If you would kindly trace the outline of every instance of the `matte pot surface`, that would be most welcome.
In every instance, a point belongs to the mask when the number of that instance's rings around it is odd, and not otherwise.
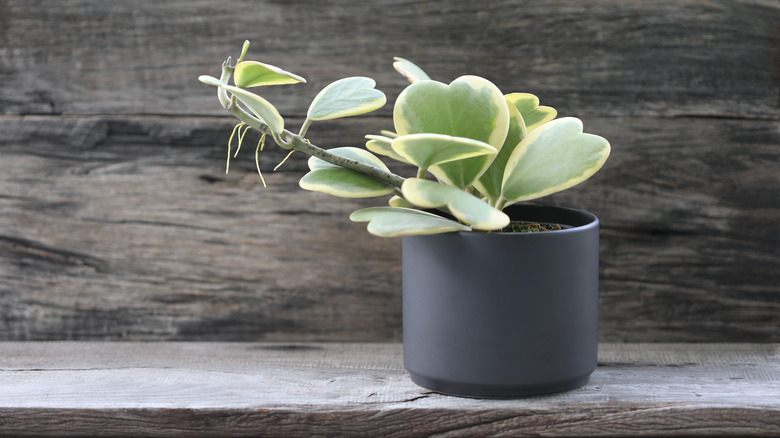
[[[538,233],[497,233],[465,232],[403,237],[403,287],[404,363],[414,382],[423,387],[439,392],[455,395],[492,398],[533,396],[566,391],[586,384],[597,363],[599,221],[595,215],[579,210],[545,206],[523,205],[505,209],[513,220],[561,224],[565,229]]]

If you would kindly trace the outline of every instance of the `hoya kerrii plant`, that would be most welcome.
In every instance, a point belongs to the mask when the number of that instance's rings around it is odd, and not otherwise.
[[[430,79],[424,71],[408,60],[397,58],[394,67],[412,83],[397,97],[393,112],[394,130],[367,136],[366,149],[354,147],[320,148],[306,139],[306,132],[313,122],[357,115],[373,111],[386,104],[386,96],[375,88],[375,81],[365,77],[350,77],[331,83],[314,98],[298,133],[285,130],[284,119],[269,101],[246,89],[260,86],[305,83],[302,77],[271,65],[244,59],[250,42],[245,42],[241,55],[234,66],[230,58],[223,63],[221,77],[200,76],[199,81],[218,87],[218,98],[223,107],[239,121],[228,143],[228,163],[233,137],[237,134],[239,147],[247,131],[253,129],[262,134],[255,153],[256,163],[268,135],[282,148],[309,154],[308,171],[299,181],[302,188],[347,198],[390,197],[386,205],[362,209],[350,214],[351,221],[368,222],[368,231],[376,236],[388,237],[463,231],[500,232],[510,224],[510,217],[501,210],[510,205],[542,197],[571,187],[587,179],[600,169],[609,155],[610,145],[603,137],[583,132],[582,121],[572,117],[557,118],[556,109],[540,105],[537,96],[525,93],[503,94],[493,83],[479,76],[462,76],[447,84]],[[378,155],[410,165],[410,175],[405,177],[393,173]]]

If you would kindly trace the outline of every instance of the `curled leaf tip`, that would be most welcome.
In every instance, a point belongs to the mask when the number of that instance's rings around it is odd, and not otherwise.
[[[412,83],[424,80],[430,80],[430,78],[422,69],[412,62],[406,59],[399,57],[394,57],[395,62],[393,63],[393,67],[402,75],[408,79]]]
[[[240,56],[238,60],[238,62],[241,62],[246,54],[249,48],[250,44],[249,40],[245,40],[242,47],[242,51]]]
[[[246,88],[270,85],[277,85],[301,83],[306,83],[306,80],[300,76],[284,70],[276,66],[256,61],[242,61],[236,65],[234,73],[234,80],[237,86],[241,88]]]
[[[218,79],[212,76],[206,75],[202,75],[198,77],[199,81],[206,84],[216,86],[220,86],[224,85],[224,83]]]

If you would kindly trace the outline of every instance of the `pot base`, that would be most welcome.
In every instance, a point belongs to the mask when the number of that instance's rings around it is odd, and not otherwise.
[[[581,387],[588,383],[591,373],[579,377],[550,383],[521,385],[490,385],[453,382],[424,376],[410,372],[411,380],[416,384],[424,388],[447,395],[475,398],[520,398],[547,395],[568,391]]]

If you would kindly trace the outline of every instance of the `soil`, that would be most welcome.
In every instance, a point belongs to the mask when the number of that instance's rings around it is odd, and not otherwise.
[[[545,224],[526,222],[520,221],[518,222],[512,222],[506,227],[499,231],[505,233],[528,233],[550,231],[560,230],[563,228],[558,224]]]

